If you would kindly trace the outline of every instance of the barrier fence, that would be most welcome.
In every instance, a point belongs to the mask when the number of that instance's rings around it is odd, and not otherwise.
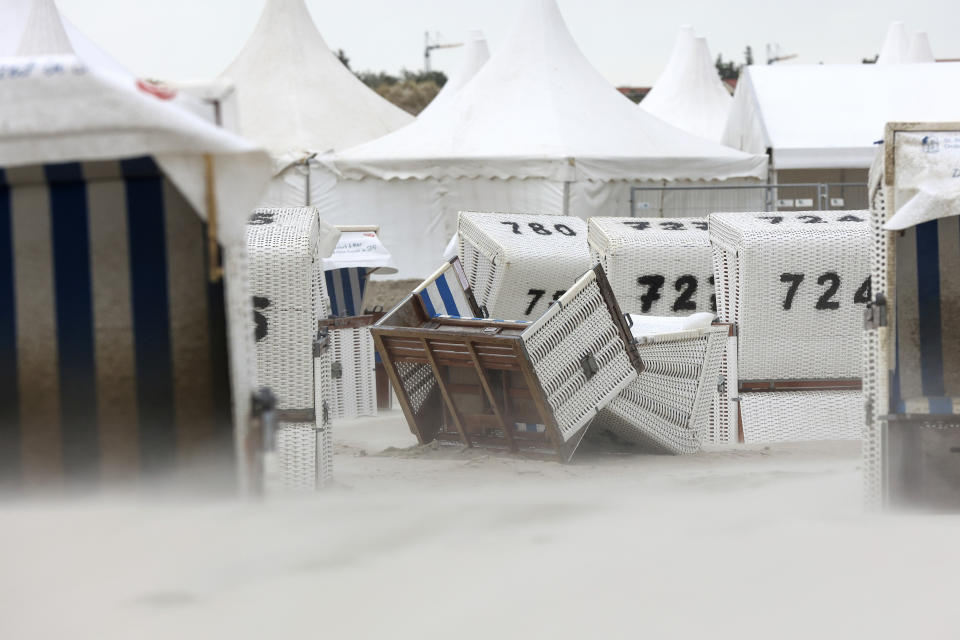
[[[702,216],[718,212],[786,211],[819,210],[862,210],[867,208],[867,183],[796,183],[784,184],[697,186],[631,186],[630,197],[630,215],[634,217],[683,217]]]

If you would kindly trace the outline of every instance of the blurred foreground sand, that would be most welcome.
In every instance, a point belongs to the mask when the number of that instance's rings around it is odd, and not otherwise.
[[[615,455],[585,451],[570,465],[452,449],[382,450],[414,445],[400,413],[337,425],[336,487],[321,494],[253,502],[165,492],[100,496],[80,501],[0,502],[0,638],[179,638],[666,638],[957,638],[960,628],[955,612],[960,585],[960,519],[951,517],[881,517],[862,514],[859,448],[857,443],[822,443],[724,448],[686,457]]]

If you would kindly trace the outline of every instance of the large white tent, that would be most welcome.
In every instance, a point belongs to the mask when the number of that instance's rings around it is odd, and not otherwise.
[[[720,141],[733,98],[722,83],[711,55],[705,38],[695,36],[692,28],[685,26],[680,29],[668,63],[653,87],[640,104],[641,108],[680,129],[713,141]]]
[[[222,74],[221,79],[235,87],[240,133],[265,147],[275,159],[277,178],[271,186],[265,205],[282,206],[317,204],[334,184],[329,174],[316,171],[312,158],[325,152],[347,148],[382,136],[412,121],[413,117],[382,98],[356,78],[331,51],[313,22],[304,0],[267,0],[253,34],[236,58]]]
[[[456,72],[451,75],[439,93],[421,113],[420,116],[436,108],[447,101],[474,77],[477,73],[490,58],[489,46],[481,30],[469,30],[463,56],[463,60]]]
[[[887,33],[881,49],[876,60],[876,64],[884,65],[889,64],[899,64],[904,62],[909,46],[909,41],[905,25],[900,21],[894,21],[889,25]]]
[[[646,113],[614,89],[583,57],[567,28],[554,0],[527,0],[512,35],[473,78],[446,102],[402,129],[380,139],[333,155],[330,163],[340,176],[336,205],[328,209],[331,220],[347,222],[362,212],[375,216],[404,276],[429,274],[455,228],[457,212],[463,208],[579,215],[628,215],[630,183],[754,179],[766,177],[766,157],[746,154],[688,134]]]
[[[847,168],[868,170],[876,152],[876,141],[882,140],[885,123],[893,121],[953,121],[957,119],[957,104],[960,99],[960,63],[929,63],[925,64],[853,65],[779,65],[747,67],[741,74],[724,137],[724,143],[747,152],[762,153],[769,148],[773,170]]]
[[[909,63],[928,63],[936,61],[929,40],[927,32],[916,32],[911,36],[904,62]]]

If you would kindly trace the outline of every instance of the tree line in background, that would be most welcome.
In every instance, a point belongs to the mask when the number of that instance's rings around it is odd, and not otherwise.
[[[355,71],[350,67],[349,60],[342,48],[336,54],[340,60],[355,76],[385,99],[414,116],[418,115],[434,98],[447,81],[447,77],[442,71],[410,71],[403,68],[398,77],[385,72]]]

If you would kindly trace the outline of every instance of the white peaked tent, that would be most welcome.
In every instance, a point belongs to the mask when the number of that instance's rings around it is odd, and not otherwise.
[[[772,167],[776,171],[796,169],[869,169],[877,149],[875,142],[882,139],[886,122],[949,122],[957,119],[957,105],[960,100],[960,62],[916,65],[893,64],[887,65],[777,65],[748,67],[741,74],[724,137],[725,144],[756,154],[770,148]]]
[[[641,108],[678,128],[701,137],[714,141],[720,141],[732,101],[732,98],[719,77],[705,38],[694,36],[691,27],[681,27],[670,58],[663,72],[647,95],[640,104]]]
[[[456,93],[470,80],[474,77],[490,57],[489,47],[481,30],[469,30],[466,45],[465,43],[464,56],[462,63],[456,72],[450,76],[442,89],[426,108],[421,112],[420,117],[448,101]]]
[[[904,23],[899,21],[895,21],[890,24],[883,44],[877,59],[876,64],[884,65],[887,64],[899,64],[904,62],[909,46],[909,42],[907,32]]]
[[[593,215],[627,215],[630,182],[765,178],[766,157],[745,154],[680,131],[638,108],[609,84],[582,55],[567,28],[554,0],[527,0],[512,35],[480,71],[449,100],[402,129],[380,139],[336,154],[329,160],[342,179],[337,189],[341,205],[331,212],[337,222],[350,220],[360,211],[374,213],[404,277],[429,274],[455,229],[457,212],[462,209],[562,213],[587,217]]]
[[[235,86],[240,133],[266,148],[274,158],[276,178],[263,204],[273,206],[318,205],[317,201],[333,184],[332,178],[309,169],[312,157],[325,152],[347,148],[382,136],[412,121],[413,117],[386,101],[356,78],[331,51],[315,26],[304,0],[267,0],[252,36],[220,78]]]
[[[916,32],[911,36],[908,49],[905,57],[903,61],[906,63],[932,63],[936,61],[926,32]]]
[[[34,3],[30,0],[4,0],[0,5],[0,57],[15,56],[18,52],[28,55],[35,53],[40,49],[49,54],[71,52],[86,64],[99,70],[103,73],[128,74],[124,67],[87,38],[68,20],[59,15],[53,2]],[[28,40],[24,43],[24,34],[29,34]],[[28,30],[28,22],[33,23]]]

